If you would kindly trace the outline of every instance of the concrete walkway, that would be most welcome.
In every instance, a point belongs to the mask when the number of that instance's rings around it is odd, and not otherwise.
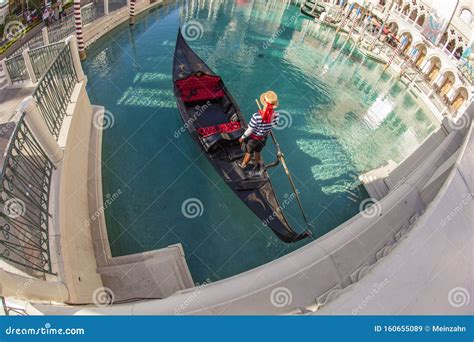
[[[0,123],[4,123],[13,120],[15,115],[15,111],[23,99],[28,96],[32,95],[35,88],[31,83],[29,85],[24,87],[18,88],[8,88],[0,89]]]

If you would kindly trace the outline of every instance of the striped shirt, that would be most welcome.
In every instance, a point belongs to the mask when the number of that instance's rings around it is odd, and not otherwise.
[[[274,127],[278,124],[279,114],[279,113],[275,111],[273,115],[272,122],[268,123],[263,123],[261,113],[257,112],[253,114],[248,126],[249,126],[249,130],[251,130],[251,134],[256,136],[259,137],[266,137],[269,133],[273,127]],[[247,136],[247,131],[245,135]]]

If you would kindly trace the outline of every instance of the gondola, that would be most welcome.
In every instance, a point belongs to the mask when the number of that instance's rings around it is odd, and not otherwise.
[[[316,8],[315,6],[315,2],[313,1],[306,1],[302,7],[300,9],[301,13],[313,18],[318,18],[320,17],[322,13],[326,11],[326,9],[323,5],[316,4]]]
[[[189,46],[179,30],[177,39],[173,63],[173,85],[177,106],[186,128],[211,163],[228,186],[265,225],[271,228],[278,238],[287,243],[296,242],[311,235],[311,231],[307,230],[301,233],[295,232],[288,223],[277,200],[267,171],[264,167],[258,171],[248,170],[243,170],[237,165],[243,155],[238,139],[244,132],[246,125],[245,120],[236,102],[225,86],[221,78],[212,71]]]

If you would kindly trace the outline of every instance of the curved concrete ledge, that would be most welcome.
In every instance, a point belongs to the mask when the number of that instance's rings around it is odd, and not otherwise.
[[[76,84],[71,98],[71,102],[66,112],[57,143],[64,148],[64,158],[54,177],[58,177],[58,197],[56,211],[53,216],[58,218],[59,227],[58,236],[60,242],[58,248],[59,259],[61,263],[59,275],[69,290],[68,303],[92,303],[92,293],[98,288],[102,286],[102,281],[96,271],[96,265],[89,222],[91,216],[89,212],[87,183],[88,177],[89,144],[91,137],[91,128],[93,124],[93,110],[86,91],[87,78],[81,82]]]
[[[321,314],[362,314],[366,315],[383,314],[474,315],[474,307],[467,302],[457,302],[455,295],[474,295],[474,232],[472,227],[474,220],[474,178],[472,171],[474,164],[474,127],[470,132],[451,174],[435,200],[431,204],[415,229],[407,236],[405,241],[397,247],[361,281],[348,289],[342,295],[320,311]]]
[[[271,314],[302,313],[317,310],[332,302],[343,293],[345,288],[350,289],[375,267],[385,264],[385,258],[415,225],[419,216],[428,204],[423,201],[422,195],[426,185],[436,174],[436,170],[443,165],[458,148],[462,134],[453,131],[411,175],[380,202],[374,205],[373,210],[356,216],[326,235],[294,252],[267,264],[239,275],[214,283],[178,292],[172,296],[162,300],[153,300],[124,305],[115,305],[100,308],[92,307],[50,307],[36,305],[35,308],[47,314],[179,314]],[[282,306],[278,300],[285,297],[290,299]],[[376,263],[383,258],[384,262]]]
[[[12,297],[29,300],[33,299],[40,300],[62,302],[66,301],[69,296],[67,288],[63,283],[56,281],[47,281],[29,277],[26,277],[5,271],[0,269],[0,295],[4,297]]]

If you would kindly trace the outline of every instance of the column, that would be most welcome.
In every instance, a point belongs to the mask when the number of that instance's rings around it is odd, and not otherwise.
[[[366,32],[366,31],[371,19],[371,17],[370,15],[364,20],[361,21],[365,23],[364,24],[359,36],[357,43],[360,43],[363,39]]]
[[[426,74],[429,70],[431,66],[431,60],[426,60],[428,61],[425,61],[421,69],[424,74]]]
[[[74,0],[74,11],[75,29],[77,40],[77,45],[79,53],[80,58],[81,60],[85,60],[86,59],[86,55],[83,36],[82,28],[82,24],[81,7],[80,0]]]
[[[445,75],[444,74],[440,74],[435,80],[433,83],[438,87],[440,87],[442,83],[443,83],[445,79]]]
[[[77,39],[75,36],[71,35],[72,36],[67,37],[65,42],[70,45],[69,46],[74,67],[78,81],[78,82],[82,82],[83,81],[85,77],[80,59],[79,50],[77,44]]]
[[[48,29],[46,26],[42,28],[42,32],[43,44],[44,46],[49,45],[49,40]]]
[[[6,79],[7,83],[7,87],[11,87],[12,86],[12,82],[6,65],[5,59],[1,60],[2,68],[4,72]]]
[[[411,62],[415,62],[419,54],[418,48],[414,47],[411,52],[410,55],[411,53],[410,59],[413,61]]]
[[[419,15],[415,18],[414,22],[415,26],[420,26],[417,24],[419,19],[421,15]]]
[[[454,88],[454,84],[448,92],[447,92],[446,96],[448,100],[450,103],[451,104],[454,99],[455,93],[456,92]]]
[[[447,38],[447,42],[445,44],[442,48],[441,50],[444,51],[446,50],[449,43],[449,38]]]
[[[104,0],[104,15],[109,15],[109,0]]]
[[[135,4],[136,0],[130,0],[129,3],[129,23],[130,25],[134,25],[135,23]]]
[[[59,146],[57,142],[49,130],[43,117],[37,108],[32,96],[29,96],[22,101],[18,109],[21,112],[25,112],[25,120],[38,142],[42,147],[45,153],[51,161],[56,167],[58,166],[63,157],[63,150]]]

